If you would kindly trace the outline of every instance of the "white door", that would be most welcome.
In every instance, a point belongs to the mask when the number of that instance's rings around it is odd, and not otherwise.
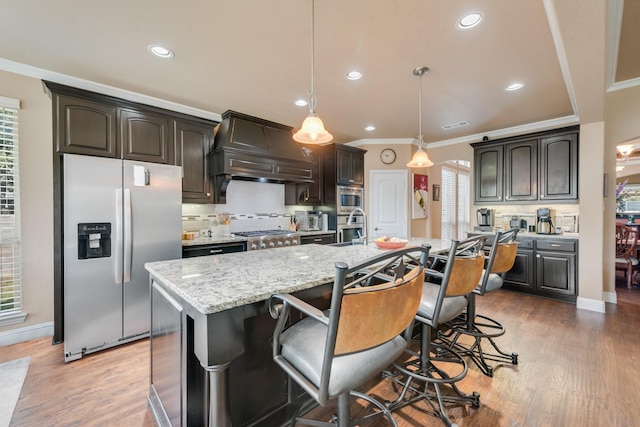
[[[370,170],[370,186],[369,193],[371,198],[368,230],[370,239],[380,236],[389,236],[408,237],[408,200],[407,183],[408,177],[407,170]]]

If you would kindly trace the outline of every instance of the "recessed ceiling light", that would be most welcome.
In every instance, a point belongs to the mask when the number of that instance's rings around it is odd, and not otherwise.
[[[474,12],[466,15],[462,17],[458,20],[456,25],[458,29],[465,30],[472,28],[478,25],[483,21],[484,17],[483,13],[478,12]]]
[[[518,82],[514,82],[506,87],[505,90],[508,91],[515,91],[520,89],[525,86],[523,85],[525,84]]]
[[[173,58],[174,54],[171,50],[159,45],[150,45],[149,47],[148,45],[148,50],[153,54],[159,57],[164,58]]]
[[[357,80],[361,78],[362,76],[362,74],[358,71],[352,71],[348,73],[346,75],[349,80]]]
[[[298,106],[302,107],[307,105],[307,101],[303,99],[299,99],[295,101],[295,105]]]
[[[372,131],[376,129],[375,126],[369,125],[365,127],[365,130],[368,131]]]

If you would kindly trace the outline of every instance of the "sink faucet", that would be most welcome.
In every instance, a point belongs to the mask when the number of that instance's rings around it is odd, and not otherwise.
[[[359,212],[362,214],[364,222],[363,223],[363,233],[359,237],[363,240],[363,244],[366,245],[367,243],[367,219],[366,214],[362,208],[356,207],[351,212],[347,220],[347,224],[351,224],[353,220],[353,217],[355,213]]]

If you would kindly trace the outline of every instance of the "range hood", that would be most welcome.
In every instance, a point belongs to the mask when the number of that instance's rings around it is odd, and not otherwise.
[[[291,127],[229,110],[222,115],[222,122],[218,125],[214,140],[214,147],[209,155],[210,175],[214,181],[216,203],[225,203],[228,183],[233,179],[238,179],[262,182],[291,183],[312,183],[315,178],[312,173],[313,163],[307,156],[303,149],[293,140]]]

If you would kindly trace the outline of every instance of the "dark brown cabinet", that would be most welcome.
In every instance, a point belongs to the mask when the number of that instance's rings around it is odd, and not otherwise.
[[[214,194],[211,180],[209,176],[209,163],[206,158],[211,149],[213,141],[213,123],[209,124],[180,120],[174,120],[174,136],[176,143],[176,164],[182,167],[183,174],[182,189],[182,202],[187,203],[214,203]]]
[[[506,144],[504,148],[505,201],[509,202],[516,201],[530,201],[538,199],[537,179],[538,167],[538,139]]]
[[[52,93],[53,121],[56,131],[54,135],[55,152],[88,155],[96,155],[104,157],[119,158],[120,154],[117,143],[117,107],[106,105],[86,99]]]
[[[181,166],[183,170],[183,203],[214,203],[214,197],[207,158],[213,143],[213,130],[217,123],[204,119],[126,101],[49,82],[43,82],[51,94],[53,109],[55,151],[60,154],[67,153],[98,156]]]
[[[217,255],[225,253],[239,252],[246,251],[246,242],[227,242],[229,243],[210,244],[191,246],[184,246],[182,249],[182,258],[198,257],[201,256]]]
[[[563,240],[541,240],[537,241],[536,260],[536,292],[542,295],[563,299],[571,299],[575,300],[576,290],[576,250],[577,242],[573,240],[569,241]]]
[[[328,233],[326,234],[319,234],[307,236],[301,236],[301,244],[322,244],[324,245],[336,243],[336,233]]]
[[[170,116],[144,111],[125,109],[120,109],[120,115],[119,119],[120,129],[121,145],[123,150],[122,154],[122,158],[128,160],[135,160],[163,164],[174,164],[173,140],[171,129],[171,121]]]
[[[494,145],[489,147],[476,148],[474,152],[475,184],[475,202],[501,202],[503,199],[503,159],[504,147],[501,145],[498,146]]]
[[[503,288],[571,302],[575,302],[577,297],[577,239],[562,239],[536,238],[528,239],[530,243],[522,241],[518,249],[516,260],[513,267],[505,276]]]
[[[323,179],[324,174],[323,169],[324,162],[323,161],[322,146],[312,147],[303,146],[302,149],[306,154],[308,158],[312,163],[311,174],[313,182],[309,183],[288,183],[285,187],[285,204],[290,205],[297,205],[318,206],[324,204]]]
[[[578,199],[578,141],[576,132],[567,134],[540,139],[540,200],[557,200]]]
[[[347,185],[364,186],[364,152],[358,149],[355,151],[349,147],[342,147],[336,146],[336,166],[337,176],[336,174],[337,185]]]
[[[544,201],[575,203],[579,200],[578,183],[578,126],[573,127],[509,138],[495,141],[470,144],[474,147],[474,203],[533,203]]]

